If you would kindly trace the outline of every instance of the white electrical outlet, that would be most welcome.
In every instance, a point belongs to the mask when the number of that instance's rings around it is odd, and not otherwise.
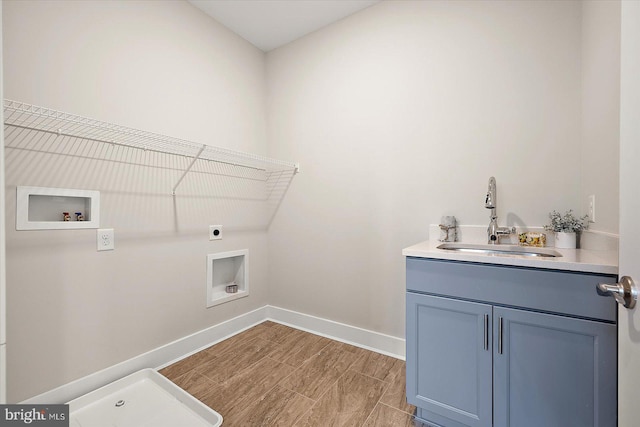
[[[114,229],[97,229],[97,250],[100,251],[115,250],[114,241]]]
[[[209,228],[209,240],[221,240],[222,238],[222,225],[210,225]]]
[[[588,196],[588,218],[589,222],[594,223],[596,222],[595,205],[595,195],[592,195]]]

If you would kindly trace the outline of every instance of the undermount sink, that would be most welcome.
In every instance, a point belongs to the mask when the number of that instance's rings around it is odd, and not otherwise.
[[[495,245],[481,244],[459,243],[444,243],[436,247],[439,249],[448,250],[459,252],[463,252],[489,254],[499,254],[516,255],[536,257],[563,257],[560,253],[554,250],[550,249],[534,247],[526,247],[514,245]]]

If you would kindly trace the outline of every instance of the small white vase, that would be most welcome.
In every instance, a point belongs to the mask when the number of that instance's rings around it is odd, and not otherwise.
[[[576,232],[555,232],[555,247],[565,249],[576,249]]]

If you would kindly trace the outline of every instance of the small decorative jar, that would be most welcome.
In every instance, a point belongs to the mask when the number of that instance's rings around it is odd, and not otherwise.
[[[576,232],[555,232],[555,247],[563,249],[576,249]]]
[[[546,246],[546,236],[544,233],[536,232],[525,232],[519,234],[519,244],[522,246],[527,246],[542,247]]]
[[[457,241],[457,222],[455,216],[443,216],[439,225],[440,229],[440,236],[439,241],[444,242],[453,242]]]
[[[69,212],[63,212],[63,221],[70,221],[71,217],[70,218]]]

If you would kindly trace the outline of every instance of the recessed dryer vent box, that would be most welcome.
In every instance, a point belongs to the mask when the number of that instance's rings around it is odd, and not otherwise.
[[[73,229],[95,229],[99,228],[100,195],[99,191],[57,188],[36,187],[18,186],[16,196],[16,230]],[[65,212],[69,218],[65,220]]]
[[[207,255],[207,308],[240,298],[245,297],[249,295],[248,265],[249,256],[247,249]]]

